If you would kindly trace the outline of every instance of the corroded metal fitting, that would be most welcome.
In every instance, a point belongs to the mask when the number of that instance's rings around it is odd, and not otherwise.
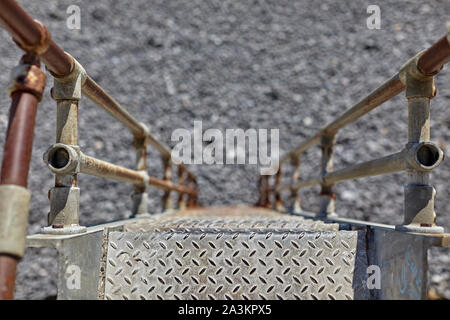
[[[336,135],[334,134],[329,134],[325,133],[321,135],[321,146],[324,147],[331,147],[335,145],[337,140]]]
[[[55,234],[73,234],[86,232],[86,227],[79,225],[79,210],[80,188],[76,187],[54,187],[49,191],[50,201],[50,211],[48,217],[48,222],[49,226],[42,228],[42,233]]]
[[[48,70],[52,75],[54,79],[54,85],[51,91],[51,95],[54,100],[81,100],[82,87],[85,82],[87,78],[87,74],[85,70],[79,62],[67,53],[66,54],[72,58],[72,68],[70,73],[66,75],[62,76],[58,76]]]
[[[44,154],[43,158],[44,162],[53,173],[61,175],[75,174],[80,172],[81,160],[81,152],[79,147],[74,145],[68,145],[60,143],[56,143],[51,146]]]
[[[31,191],[23,187],[14,185],[0,185],[0,253],[5,254],[9,254],[20,258],[23,256],[25,249],[25,240],[28,222],[29,206],[31,195]]]
[[[419,59],[424,52],[420,52],[403,65],[399,73],[399,77],[401,81],[406,87],[406,96],[408,99],[413,98],[419,98],[424,97],[431,98],[435,97],[437,92],[436,88],[434,84],[434,75],[440,71],[438,71],[430,75],[426,75],[422,73],[419,69],[417,65]]]
[[[418,143],[408,143],[406,146],[406,151],[407,155],[406,160],[407,170],[411,170],[423,172],[430,172],[441,164],[444,158],[444,154],[442,150],[434,143],[430,142],[422,142]]]
[[[148,126],[141,122],[140,123],[140,124],[143,129],[144,133],[144,137],[147,138],[148,138],[149,134],[150,136],[150,131],[148,127]]]
[[[41,102],[43,94],[45,88],[46,78],[45,73],[41,70],[39,66],[32,64],[20,64],[12,70],[10,84],[8,89],[8,93],[10,97],[16,92],[27,92],[32,94]]]
[[[405,212],[405,217],[402,225],[396,225],[395,229],[399,231],[425,233],[444,233],[444,228],[436,225],[436,214],[434,208],[436,190],[431,185],[408,185],[404,187],[405,198],[404,202]]]
[[[38,55],[45,53],[48,49],[50,45],[51,41],[51,35],[47,27],[37,20],[34,20],[37,24],[40,30],[40,37],[41,35],[39,42],[33,45],[28,45],[24,43],[20,43],[13,38],[13,40],[23,51],[34,53]]]

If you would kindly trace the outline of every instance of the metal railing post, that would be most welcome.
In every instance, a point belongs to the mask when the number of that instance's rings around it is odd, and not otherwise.
[[[259,198],[257,204],[257,206],[268,208],[272,208],[270,197],[271,190],[270,189],[270,176],[268,175],[260,175],[259,181],[258,184],[259,194]]]
[[[163,180],[168,181],[172,181],[172,163],[170,158],[164,157],[162,159],[163,168],[164,172],[164,176]],[[169,210],[173,208],[173,204],[171,194],[171,190],[166,190],[163,195],[162,200],[163,209],[164,211]]]
[[[444,228],[436,226],[436,214],[434,208],[434,203],[436,191],[430,183],[430,176],[431,170],[426,170],[427,166],[431,168],[441,157],[440,154],[442,151],[436,148],[432,149],[425,145],[418,150],[416,158],[425,168],[415,167],[408,165],[406,170],[407,174],[407,184],[404,188],[404,221],[402,225],[396,226],[396,230],[431,233],[444,233]],[[406,146],[408,150],[417,146],[421,143],[430,141],[430,100],[436,95],[436,89],[434,83],[433,75],[424,75],[417,67],[418,57],[414,58],[405,66],[406,97],[408,101],[408,142]]]
[[[275,189],[281,185],[282,171],[282,165],[280,165],[275,177],[275,186],[274,190],[275,198],[275,209],[279,211],[284,211],[285,209],[282,200],[281,196],[281,192],[280,192]]]
[[[188,197],[187,206],[188,208],[192,208],[197,206],[198,204],[198,195],[191,195],[191,193]],[[193,177],[189,176],[187,180],[188,187],[192,188],[198,192],[198,187],[196,179]]]
[[[178,208],[179,210],[183,210],[186,209],[186,199],[184,195],[184,194],[179,192],[178,195]],[[185,176],[185,172],[183,167],[182,166],[178,166],[178,184],[182,186],[184,186]]]
[[[333,147],[336,142],[336,137],[333,133],[333,135],[322,134],[321,139],[321,147],[322,151],[321,164],[321,176],[322,178],[329,172],[333,171]],[[317,214],[318,217],[322,217],[335,216],[335,195],[332,190],[333,185],[327,184],[322,180],[321,186],[321,190],[319,196],[320,205],[319,210]]]
[[[78,140],[78,104],[81,97],[81,89],[83,84],[86,79],[86,73],[82,66],[73,58],[73,64],[70,73],[64,76],[57,76],[53,74],[54,80],[54,85],[51,91],[52,98],[56,101],[57,105],[56,136],[56,143],[60,143],[68,145],[79,151]],[[77,174],[55,174],[55,186],[49,190],[50,210],[48,217],[48,227],[43,228],[43,233],[67,234],[85,232],[86,228],[79,225],[79,212],[80,190],[77,185]],[[65,166],[67,161],[63,150],[59,152],[52,153],[52,162],[61,167]]]
[[[300,170],[301,156],[295,156],[291,158],[291,165],[294,169],[294,171],[292,177],[292,185],[294,185],[299,181],[300,177]],[[297,189],[291,189],[291,195],[290,195],[293,200],[293,202],[292,209],[293,213],[299,213],[302,211],[301,206],[301,197],[299,193],[300,191]]]
[[[147,184],[141,185],[135,185],[134,190],[132,197],[133,202],[132,215],[133,217],[138,216],[146,215],[149,213],[148,208],[148,194],[146,191]],[[141,138],[134,138],[134,146],[136,150],[136,170],[142,172],[147,173],[147,147],[148,137],[146,136]]]
[[[17,264],[24,254],[25,250],[25,238],[28,224],[29,204],[31,193],[27,188],[36,114],[38,103],[41,99],[45,86],[45,74],[40,68],[40,62],[35,54],[30,53],[23,56],[18,67],[12,71],[12,84],[9,90],[9,94],[12,100],[10,109],[7,133],[5,142],[0,179],[0,300],[13,299]]]

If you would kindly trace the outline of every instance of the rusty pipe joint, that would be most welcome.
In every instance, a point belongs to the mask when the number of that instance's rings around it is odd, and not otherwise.
[[[10,255],[21,258],[24,254],[25,250],[25,241],[28,222],[29,206],[31,195],[31,191],[23,187],[15,185],[6,185],[0,185],[0,253]]]
[[[66,55],[72,59],[72,66],[71,70],[68,74],[63,76],[59,76],[48,70],[54,79],[54,85],[51,91],[51,95],[54,100],[77,100],[77,101],[81,100],[82,92],[82,87],[88,77],[86,71],[78,61],[66,52]]]
[[[444,153],[435,143],[431,142],[421,142],[419,143],[408,143],[406,146],[406,164],[407,170],[412,170],[422,172],[430,172],[441,164],[444,159]]]
[[[12,70],[10,79],[10,83],[8,89],[8,94],[11,98],[15,92],[27,92],[33,95],[41,102],[43,94],[45,87],[45,82],[46,78],[45,74],[38,65],[34,64],[25,63],[21,63]]]
[[[406,95],[407,99],[414,98],[426,97],[431,99],[435,97],[437,93],[437,90],[434,84],[434,77],[440,70],[428,75],[424,74],[420,70],[418,66],[418,61],[425,51],[422,51],[412,58],[402,66],[399,72],[399,78],[402,83],[406,86]]]
[[[32,44],[21,41],[15,38],[13,40],[20,48],[26,52],[30,52],[39,55],[44,54],[49,48],[52,41],[51,35],[47,27],[42,23],[34,18],[34,21],[39,30],[40,35],[39,39],[36,43]]]
[[[73,234],[86,232],[86,227],[79,225],[79,210],[80,188],[72,186],[57,186],[50,189],[49,195],[50,201],[50,211],[48,217],[48,222],[49,226],[42,229],[42,233],[55,234]],[[60,143],[56,143],[49,148],[44,154],[43,160],[51,171],[58,176],[74,175],[80,172],[82,155],[78,146],[74,145],[67,145]]]
[[[147,139],[150,135],[150,131],[147,125],[146,125],[142,122],[140,122],[140,126],[142,127],[143,131],[143,135],[145,139],[146,143],[147,141]]]
[[[43,158],[44,162],[53,173],[59,175],[71,175],[76,174],[80,172],[81,164],[81,152],[79,147],[75,145],[68,145],[60,143],[56,143],[51,146],[44,154]]]

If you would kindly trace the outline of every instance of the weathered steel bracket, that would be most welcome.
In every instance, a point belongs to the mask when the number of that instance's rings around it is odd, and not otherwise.
[[[72,67],[70,72],[64,76],[58,76],[50,71],[54,79],[54,85],[51,91],[52,98],[57,101],[57,119],[56,142],[62,145],[67,145],[72,148],[57,148],[55,154],[50,155],[61,172],[56,172],[55,183],[55,187],[51,189],[49,193],[50,205],[50,211],[48,217],[48,222],[49,226],[42,229],[44,233],[65,234],[85,232],[86,228],[79,225],[79,210],[80,190],[77,185],[77,179],[76,168],[71,167],[76,164],[59,163],[67,158],[60,152],[70,152],[73,150],[79,150],[78,145],[78,103],[81,98],[82,87],[87,78],[86,71],[74,58],[67,54],[72,60]],[[61,169],[69,167],[74,173],[68,174]]]
[[[444,229],[436,225],[436,214],[434,210],[434,203],[436,191],[430,183],[430,171],[442,161],[443,155],[442,151],[438,148],[431,148],[429,144],[430,138],[430,101],[436,94],[436,89],[434,83],[433,75],[423,75],[417,66],[417,62],[422,54],[421,52],[403,67],[400,76],[406,87],[406,97],[408,101],[408,140],[407,149],[420,148],[416,154],[420,163],[425,165],[421,167],[411,166],[407,169],[408,183],[404,189],[405,196],[404,205],[404,220],[403,224],[396,227],[399,230],[428,233],[443,233]]]

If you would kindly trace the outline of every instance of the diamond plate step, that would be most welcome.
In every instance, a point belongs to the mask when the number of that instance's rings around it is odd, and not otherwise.
[[[169,214],[149,218],[127,226],[124,232],[113,232],[109,234],[106,260],[105,299],[354,299],[355,266],[358,235],[356,231],[339,231],[337,224],[329,224],[258,209],[256,213],[251,209],[223,212],[219,209],[213,210],[209,209]]]

